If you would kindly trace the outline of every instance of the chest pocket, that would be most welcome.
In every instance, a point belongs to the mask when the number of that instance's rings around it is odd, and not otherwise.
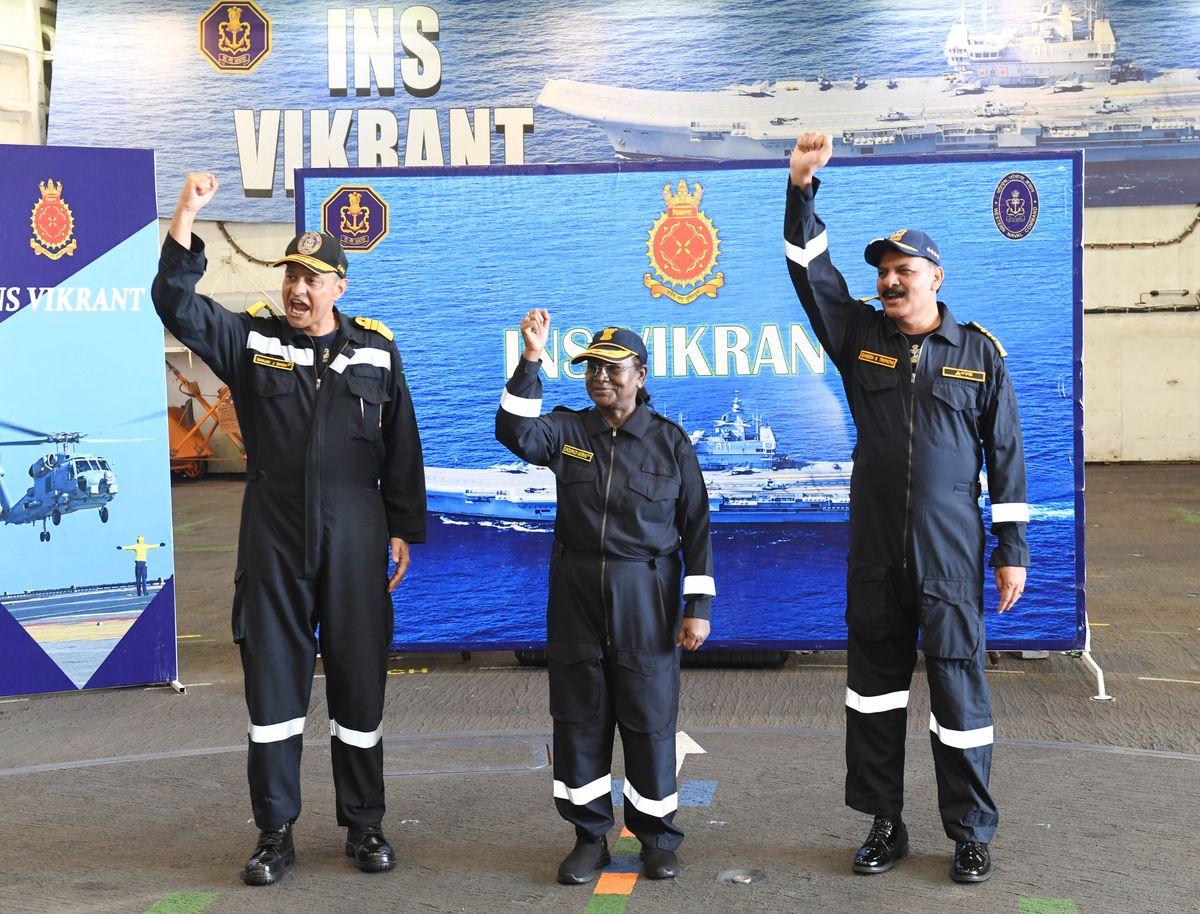
[[[561,456],[561,466],[557,473],[558,480],[565,485],[576,485],[594,482],[598,476],[598,468],[593,457],[592,461],[566,456]]]
[[[979,400],[984,388],[981,383],[943,378],[936,378],[931,385],[930,431],[933,442],[936,446],[955,450],[975,448],[979,437],[978,424]]]
[[[900,396],[900,368],[888,368],[866,364],[855,365],[852,383],[848,389],[860,442],[878,442],[903,432],[905,423],[906,407]]]
[[[296,369],[287,370],[258,365],[253,366],[254,374],[254,387],[257,394],[262,397],[276,397],[291,393],[296,389]]]
[[[371,441],[380,439],[383,404],[391,400],[385,384],[385,371],[378,367],[366,365],[355,365],[347,369],[346,380],[350,396],[347,412],[349,433],[354,438]]]
[[[631,472],[628,483],[629,488],[648,499],[655,501],[678,498],[680,489],[677,467],[647,459],[642,465],[640,472]]]

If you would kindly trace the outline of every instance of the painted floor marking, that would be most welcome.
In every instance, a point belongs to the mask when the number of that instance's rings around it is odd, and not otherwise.
[[[1138,677],[1139,680],[1146,681],[1176,683],[1193,684],[1200,685],[1200,680],[1192,680],[1152,677]]]
[[[173,893],[166,895],[147,910],[144,914],[199,914],[218,897],[218,892],[204,892],[202,893]]]
[[[1065,899],[1022,899],[1019,903],[1019,914],[1078,914],[1078,908],[1073,901]]]

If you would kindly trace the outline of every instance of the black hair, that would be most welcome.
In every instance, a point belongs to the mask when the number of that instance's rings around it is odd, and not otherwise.
[[[636,397],[636,405],[648,404],[652,398],[650,392],[643,386],[637,390]],[[645,367],[644,364],[636,354],[633,358],[635,371]]]

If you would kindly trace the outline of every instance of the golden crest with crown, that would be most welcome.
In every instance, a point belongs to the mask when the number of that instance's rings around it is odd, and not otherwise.
[[[62,183],[49,179],[44,182],[39,182],[40,198],[33,208],[31,218],[33,236],[29,244],[36,254],[55,260],[74,253],[77,246],[72,237],[74,227],[73,214],[62,196]]]
[[[1005,201],[1007,216],[1013,219],[1021,219],[1025,218],[1026,212],[1026,207],[1025,202],[1018,189],[1014,188],[1009,199]]]
[[[229,6],[227,10],[227,20],[218,24],[218,48],[223,52],[230,55],[246,54],[251,48],[250,24],[242,20],[242,10],[236,6]]]
[[[340,207],[340,231],[351,236],[360,236],[366,234],[370,231],[370,210],[362,205],[362,192],[351,192],[347,195],[348,203]]]
[[[704,190],[699,183],[693,183],[690,193],[686,180],[681,179],[674,190],[668,182],[662,192],[666,208],[648,231],[647,254],[653,273],[644,273],[643,284],[654,298],[665,296],[681,304],[688,304],[703,295],[715,298],[724,281],[723,273],[713,274],[720,251],[717,230],[706,214],[699,209]]]

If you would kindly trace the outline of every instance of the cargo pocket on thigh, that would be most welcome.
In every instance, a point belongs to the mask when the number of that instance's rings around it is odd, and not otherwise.
[[[973,657],[981,639],[984,627],[982,612],[982,584],[978,582],[934,579],[925,579],[922,585],[922,595],[919,610],[919,622],[922,650],[929,656],[942,659],[964,660]]]
[[[601,672],[600,662],[601,652],[599,644],[584,642],[552,642],[547,645],[549,680],[549,705],[552,718],[565,723],[588,723],[599,717],[601,706],[600,699]]]
[[[677,707],[679,687],[678,653],[674,650],[664,651],[617,651],[616,718],[625,726],[639,732],[656,733],[671,725]]]
[[[864,562],[853,562],[848,571],[846,618],[848,630],[858,637],[871,641],[879,641],[898,634],[898,620],[893,618],[896,614],[886,567]]]
[[[232,606],[232,634],[234,643],[240,644],[245,639],[244,609],[243,605],[244,591],[244,583],[245,569],[236,569],[234,577],[234,594]]]

